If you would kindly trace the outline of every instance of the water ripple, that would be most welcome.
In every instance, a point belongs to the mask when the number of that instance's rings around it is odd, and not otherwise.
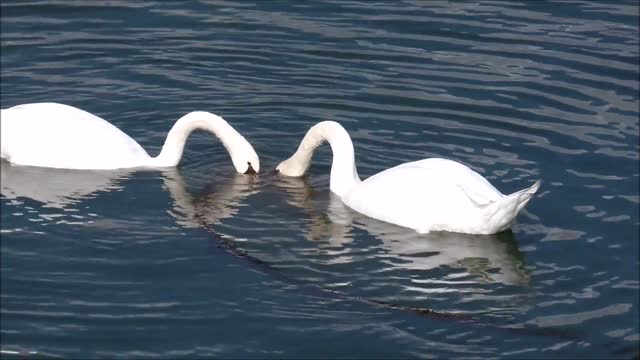
[[[467,164],[508,194],[541,177],[544,186],[509,233],[483,237],[443,234],[420,235],[361,216],[345,207],[328,192],[331,151],[320,147],[306,179],[283,179],[267,172],[253,177],[235,176],[224,146],[207,134],[192,134],[178,171],[90,173],[1,166],[2,341],[0,351],[3,357],[163,357],[391,357],[578,357],[632,357],[638,354],[638,202],[639,156],[638,7],[636,2],[523,2],[362,1],[272,2],[202,1],[187,4],[156,1],[86,2],[88,1],[2,1],[1,107],[36,101],[58,101],[78,106],[108,119],[140,142],[151,154],[157,154],[173,121],[191,110],[208,110],[223,116],[252,142],[266,172],[291,153],[310,125],[325,119],[341,121],[354,140],[359,172],[364,178],[404,161],[444,156]],[[367,300],[473,317],[474,325],[431,317],[428,322]]]

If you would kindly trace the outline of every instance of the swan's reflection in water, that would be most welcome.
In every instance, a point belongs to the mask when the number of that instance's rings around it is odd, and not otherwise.
[[[301,209],[310,216],[310,224],[305,237],[310,240],[324,242],[320,247],[340,255],[333,259],[337,262],[348,262],[354,260],[343,250],[354,240],[354,231],[364,230],[380,241],[384,254],[379,258],[393,268],[416,270],[430,270],[445,266],[456,269],[462,269],[473,278],[474,282],[500,283],[508,285],[527,285],[530,277],[524,267],[524,260],[513,233],[508,231],[492,235],[474,235],[445,232],[434,232],[426,234],[419,234],[413,230],[397,226],[364,216],[346,207],[339,198],[330,192],[326,211],[320,209],[318,203],[313,200],[315,193],[305,178],[280,177],[274,183],[288,193],[288,203]]]
[[[511,285],[527,284],[529,277],[524,268],[524,262],[513,234],[509,231],[493,235],[472,235],[443,232],[423,234],[364,216],[346,207],[336,196],[329,192],[329,200],[324,211],[314,197],[315,192],[306,179],[264,175],[265,179],[243,174],[233,174],[229,180],[211,182],[209,186],[195,195],[189,193],[185,181],[177,169],[161,170],[164,186],[170,193],[173,203],[171,213],[179,225],[190,228],[214,225],[237,214],[245,198],[258,192],[264,187],[264,180],[272,179],[277,188],[285,190],[287,203],[303,210],[310,218],[311,222],[304,237],[318,242],[318,248],[327,254],[336,253],[330,261],[336,263],[353,261],[352,256],[343,250],[353,241],[355,231],[364,230],[380,241],[384,254],[379,257],[388,267],[413,270],[428,270],[445,266],[464,270],[477,281],[496,282]],[[15,166],[3,161],[1,175],[2,195],[9,199],[26,197],[43,203],[45,207],[64,208],[84,199],[94,197],[101,192],[116,191],[122,188],[121,182],[131,176],[132,170],[112,171],[80,171],[22,166]]]
[[[173,201],[174,216],[182,226],[189,227],[200,226],[194,221],[196,214],[205,215],[214,224],[220,220],[234,216],[242,199],[256,192],[252,185],[257,181],[255,176],[234,173],[231,179],[220,182],[210,182],[201,194],[191,195],[188,191],[186,183],[178,169],[146,170],[125,169],[119,170],[76,170],[12,165],[2,159],[1,166],[1,194],[8,199],[28,198],[40,202],[42,206],[63,209],[70,208],[75,204],[86,199],[95,198],[99,193],[119,191],[124,188],[122,182],[130,178],[137,171],[156,171],[160,173],[165,189],[169,191]],[[202,212],[196,209],[202,207]]]
[[[42,203],[37,208],[27,206],[26,211],[32,221],[50,220],[40,225],[63,223],[106,229],[116,229],[131,231],[149,231],[149,211],[144,211],[145,207],[154,206],[151,198],[162,191],[154,180],[152,184],[136,183],[132,179],[138,176],[140,172],[151,173],[151,179],[160,179],[171,196],[171,204],[168,211],[180,226],[188,228],[196,228],[218,224],[222,220],[237,215],[243,199],[247,196],[256,192],[252,184],[256,181],[256,176],[233,173],[230,180],[227,174],[213,177],[205,172],[194,176],[196,182],[202,182],[202,176],[209,185],[202,191],[190,195],[185,181],[177,168],[154,170],[139,169],[101,170],[97,171],[61,169],[13,165],[5,161],[1,161],[1,192],[5,205],[22,207],[27,199]],[[127,204],[114,203],[112,200],[87,207],[86,200],[95,198],[102,194],[117,191],[125,191],[125,187],[133,187],[126,190],[131,195],[126,195]],[[138,192],[137,185],[144,189],[148,186],[157,187],[142,194]],[[22,216],[24,208],[15,211],[16,216]],[[130,210],[121,211],[133,206],[135,217]],[[8,212],[7,216],[15,212]]]
[[[120,182],[130,176],[132,170],[95,171],[87,170],[74,170],[12,165],[8,161],[2,160],[0,172],[1,180],[0,184],[2,195],[8,199],[29,198],[42,203],[44,207],[49,207],[61,209],[67,208],[84,199],[95,197],[99,192],[116,191],[122,189]]]
[[[177,169],[168,169],[163,171],[164,188],[170,192],[173,203],[173,209],[171,213],[179,225],[190,228],[210,227],[236,215],[242,206],[242,200],[259,191],[257,186],[259,179],[257,175],[250,175],[233,173],[231,179],[227,179],[221,182],[211,182],[203,189],[194,194],[190,193],[187,188],[187,184],[185,180]]]
[[[366,231],[380,241],[384,255],[378,257],[387,265],[398,269],[417,270],[430,270],[445,266],[464,270],[472,277],[474,282],[501,283],[508,285],[524,285],[528,283],[529,277],[525,269],[523,256],[511,231],[490,235],[474,235],[444,232],[423,234],[361,215],[345,206],[331,191],[326,211],[322,209],[314,198],[318,197],[306,178],[274,177],[264,173],[261,177],[236,174],[229,180],[212,184],[197,195],[192,195],[187,191],[185,181],[177,171],[164,171],[164,184],[171,194],[174,202],[174,215],[178,223],[186,227],[198,227],[214,225],[237,214],[244,199],[264,189],[266,183],[272,183],[279,189],[285,189],[287,203],[303,210],[309,217],[310,223],[305,235],[308,240],[316,241],[318,247],[327,254],[336,253],[329,262],[337,263],[353,261],[352,257],[342,250],[354,240],[354,233],[357,229]]]
[[[484,236],[447,233],[418,234],[414,231],[363,216],[351,210],[329,192],[316,193],[306,179],[288,178],[266,174],[260,176],[240,174],[213,176],[200,172],[190,176],[189,180],[199,184],[210,184],[198,191],[191,191],[177,168],[156,172],[170,195],[169,213],[181,228],[205,228],[234,255],[243,257],[293,283],[306,283],[309,279],[304,273],[286,274],[289,270],[282,264],[312,269],[314,276],[327,269],[319,283],[321,288],[359,277],[359,273],[351,267],[342,274],[339,268],[326,269],[325,264],[355,263],[358,270],[363,256],[366,257],[366,267],[377,274],[366,274],[356,292],[361,295],[369,285],[382,289],[390,284],[412,289],[424,294],[447,287],[454,291],[464,290],[454,284],[477,284],[481,282],[512,284],[526,284],[529,276],[523,269],[523,261],[512,233]],[[122,189],[124,181],[132,178],[132,171],[75,171],[13,166],[2,163],[2,195],[8,199],[30,198],[65,211],[76,203],[103,193]],[[124,219],[100,216],[80,223],[109,230],[143,239],[161,237],[162,233],[149,233],[149,209],[141,211],[133,220],[127,212]],[[237,216],[242,208],[255,200],[247,201],[248,197],[260,193],[270,196],[271,202],[281,200],[304,212],[303,218],[284,219],[268,210],[253,208],[246,220]],[[461,279],[460,272],[449,271],[443,276],[423,272],[441,267],[457,268],[468,275]],[[357,232],[367,232],[373,236],[374,246],[370,248],[355,240],[363,240]],[[387,306],[396,302],[398,294],[391,290],[389,298],[376,303]],[[301,219],[310,225],[302,231],[311,243],[300,238],[299,224]],[[263,239],[277,239],[273,231],[286,235],[279,244]],[[466,292],[477,293],[486,300],[486,291],[469,288]],[[309,256],[308,245],[312,245],[318,254]],[[239,237],[248,237],[248,241],[237,246]],[[263,254],[253,252],[256,246],[264,248]],[[284,247],[293,246],[288,252],[274,251]],[[269,203],[277,212],[284,207]],[[262,238],[251,238],[251,233],[260,234]],[[160,192],[156,188],[148,196],[154,196]],[[257,230],[249,228],[253,224],[263,227]],[[110,200],[104,209],[113,208]],[[300,247],[297,238],[306,245]],[[373,294],[370,298],[378,298],[380,294]],[[239,221],[243,226],[233,227]],[[421,271],[417,277],[415,270]]]

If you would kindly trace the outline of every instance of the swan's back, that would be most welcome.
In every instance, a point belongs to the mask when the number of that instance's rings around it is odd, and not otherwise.
[[[453,182],[465,192],[475,204],[485,205],[500,199],[505,196],[482,176],[465,165],[455,161],[441,158],[431,158],[423,160],[405,163],[396,167],[401,168],[419,168],[430,171],[430,176],[445,179]]]
[[[60,168],[91,169],[108,169],[139,166],[143,165],[149,157],[145,150],[136,142],[118,128],[99,117],[71,106],[54,103],[34,103],[21,105],[2,110],[0,115],[2,157],[15,164]]]
[[[443,230],[459,232],[476,233],[478,228],[484,226],[481,222],[485,208],[490,204],[505,197],[479,174],[464,165],[450,160],[433,158],[399,165],[372,176],[356,186],[343,197],[343,201],[355,210],[369,216],[402,226],[412,228],[420,231]]]

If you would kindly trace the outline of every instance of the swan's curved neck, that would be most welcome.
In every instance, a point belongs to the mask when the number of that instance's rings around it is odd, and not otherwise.
[[[350,137],[346,130],[339,123],[332,121],[323,121],[310,128],[301,142],[298,149],[295,154],[291,157],[291,161],[298,164],[303,168],[302,173],[306,172],[309,167],[315,149],[325,141],[329,143],[332,150],[333,156],[330,179],[330,188],[332,192],[341,197],[352,187],[361,182],[357,172],[355,161],[354,147]]]
[[[151,159],[150,165],[160,167],[170,167],[177,166],[181,159],[186,141],[190,134],[195,130],[199,129],[208,131],[214,134],[222,143],[233,158],[232,148],[234,144],[241,140],[242,136],[230,125],[226,121],[220,117],[211,113],[203,111],[194,111],[183,116],[175,123],[169,132],[161,151],[157,157]]]

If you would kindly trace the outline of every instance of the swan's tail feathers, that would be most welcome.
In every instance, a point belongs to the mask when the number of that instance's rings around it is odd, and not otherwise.
[[[492,230],[487,233],[496,233],[508,229],[512,224],[518,214],[525,206],[537,191],[541,184],[541,180],[538,180],[530,187],[513,193],[503,198],[488,205],[486,211],[488,228]]]
[[[539,188],[541,184],[541,180],[537,180],[532,186],[526,189],[521,190],[509,196],[511,196],[516,194],[520,194],[520,199],[521,199],[518,204],[516,211],[516,213],[519,213],[533,196],[537,191]]]

